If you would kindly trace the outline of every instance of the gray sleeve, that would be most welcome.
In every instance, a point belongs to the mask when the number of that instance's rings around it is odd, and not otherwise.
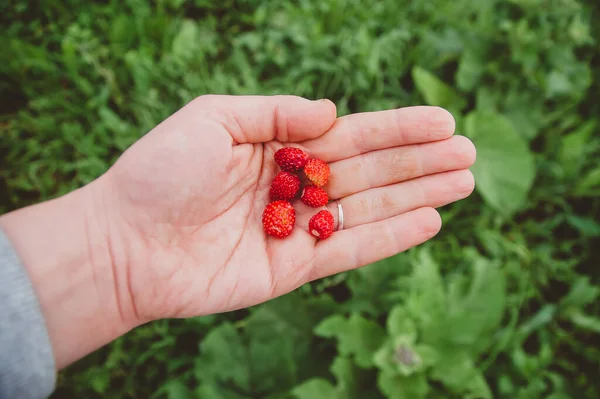
[[[0,399],[40,399],[47,398],[55,388],[56,375],[54,359],[51,345],[41,308],[26,270],[4,232],[0,228]]]

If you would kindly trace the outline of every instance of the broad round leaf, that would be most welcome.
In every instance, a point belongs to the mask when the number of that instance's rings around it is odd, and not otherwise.
[[[420,94],[422,95],[427,104],[434,106],[439,106],[445,108],[454,113],[459,111],[466,106],[466,101],[461,97],[459,93],[432,73],[416,65],[412,70],[412,76],[415,85]]]
[[[477,159],[472,169],[476,182],[476,187],[478,191],[490,206],[507,216],[520,209],[524,203],[535,177],[535,168],[534,159],[525,140],[520,136],[507,118],[495,112],[475,111],[466,116],[465,125],[466,133],[473,141],[477,149]]]

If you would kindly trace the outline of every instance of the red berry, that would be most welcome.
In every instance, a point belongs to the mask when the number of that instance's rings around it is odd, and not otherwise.
[[[308,185],[303,189],[301,197],[302,202],[311,207],[318,208],[327,205],[329,199],[328,195],[325,190],[319,187],[312,185]]]
[[[272,236],[280,238],[285,238],[291,233],[295,223],[295,210],[289,201],[279,200],[269,203],[266,207],[263,213],[262,218],[263,227],[266,233]]]
[[[274,158],[276,162],[282,170],[290,172],[295,172],[303,168],[307,162],[309,158],[308,154],[302,150],[298,148],[292,147],[285,147],[280,149],[274,154]]]
[[[312,235],[321,239],[325,239],[329,237],[333,234],[334,228],[334,218],[332,214],[327,210],[321,210],[310,219],[309,224],[309,230]]]
[[[300,181],[299,177],[291,173],[284,171],[282,171],[275,177],[271,185],[269,195],[271,200],[290,200],[295,197],[299,190],[300,186]]]
[[[310,159],[306,164],[304,168],[304,172],[309,181],[313,184],[320,187],[325,185],[328,181],[330,173],[330,169],[328,164],[323,161],[319,159]]]

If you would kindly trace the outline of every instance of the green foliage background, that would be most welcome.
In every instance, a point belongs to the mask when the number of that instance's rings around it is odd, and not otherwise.
[[[284,93],[333,100],[342,114],[427,103],[448,107],[456,116],[458,133],[472,138],[478,149],[475,195],[441,210],[445,227],[432,242],[364,268],[307,285],[289,295],[248,310],[188,320],[164,320],[142,326],[62,372],[54,397],[117,398],[358,398],[600,398],[600,282],[598,246],[600,234],[600,112],[598,6],[594,0],[244,0],[108,0],[96,3],[70,0],[14,1],[0,4],[0,211],[6,211],[68,192],[101,175],[125,148],[191,99],[205,93],[254,94]]]

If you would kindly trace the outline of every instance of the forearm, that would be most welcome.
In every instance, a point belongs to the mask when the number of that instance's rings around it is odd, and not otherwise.
[[[94,208],[93,186],[90,185],[59,198],[15,211],[0,217],[0,226],[5,232],[25,266],[41,305],[51,341],[57,368],[62,368],[120,336],[131,328],[122,318],[117,301],[115,280],[111,266],[110,251],[99,220]]]

